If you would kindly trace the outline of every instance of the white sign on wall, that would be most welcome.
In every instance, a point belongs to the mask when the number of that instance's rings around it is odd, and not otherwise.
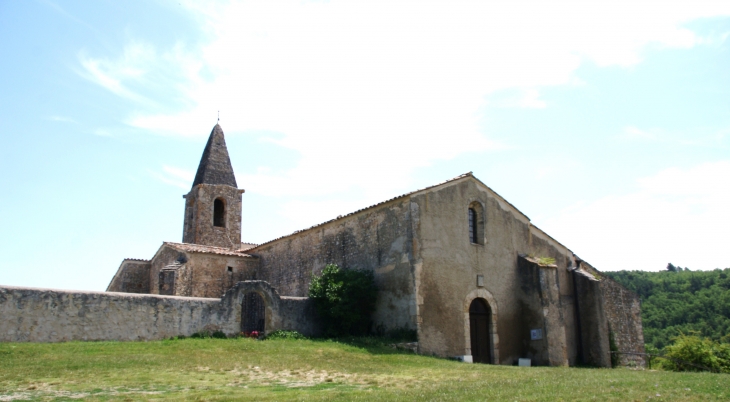
[[[539,340],[543,339],[543,336],[542,329],[532,329],[531,332],[531,340]]]

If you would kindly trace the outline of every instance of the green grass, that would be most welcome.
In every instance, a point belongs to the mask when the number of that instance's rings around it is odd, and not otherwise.
[[[461,363],[396,351],[373,339],[361,339],[349,342],[301,340],[201,339],[186,339],[154,342],[77,342],[54,344],[0,343],[0,400],[185,400],[225,401],[230,400],[459,400],[505,400],[608,400],[625,401],[692,400],[730,400],[730,376],[710,373],[679,373],[643,370],[496,366]]]

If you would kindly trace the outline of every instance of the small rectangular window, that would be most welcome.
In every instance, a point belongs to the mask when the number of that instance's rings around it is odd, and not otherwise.
[[[233,267],[228,266],[227,269],[228,272],[231,273],[233,272]]]

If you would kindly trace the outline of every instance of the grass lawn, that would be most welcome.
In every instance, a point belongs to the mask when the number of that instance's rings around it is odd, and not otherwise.
[[[598,400],[637,401],[684,400],[701,401],[730,399],[730,375],[708,373],[678,373],[643,370],[496,366],[461,363],[392,350],[377,340],[361,339],[346,343],[312,340],[185,339],[149,342],[75,342],[55,344],[0,343],[0,401],[23,400],[191,400],[227,401],[232,400],[450,400],[492,400],[503,401],[546,400]]]

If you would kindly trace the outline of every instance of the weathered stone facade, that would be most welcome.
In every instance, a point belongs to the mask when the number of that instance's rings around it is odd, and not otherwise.
[[[601,280],[584,266],[573,271],[577,304],[576,316],[578,317],[576,328],[581,341],[576,345],[583,364],[607,367],[611,367],[610,350],[610,336],[608,322],[605,312],[605,306],[601,290]]]
[[[640,367],[645,365],[645,357],[639,354],[645,353],[645,348],[641,315],[641,305],[639,296],[623,287],[612,279],[604,275],[600,275],[602,294],[605,312],[608,323],[610,339],[614,344],[612,348],[614,352],[628,352],[637,354],[619,354],[618,359],[619,365]]]
[[[179,243],[165,242],[152,259],[149,276],[150,288],[150,293],[195,297],[208,297],[217,298],[237,282],[256,279],[258,262],[257,258],[243,253],[235,252],[225,248]],[[123,291],[112,284],[107,289],[107,291]],[[167,279],[167,283],[160,282],[163,277]]]
[[[0,341],[13,341],[52,342],[76,340],[136,340],[159,339],[180,335],[188,335],[205,329],[231,332],[235,330],[235,306],[229,302],[228,309],[222,308],[220,300],[105,292],[79,292],[43,289],[34,289],[5,287],[0,289],[0,311],[3,318],[0,322]]]
[[[232,186],[201,184],[194,187],[185,197],[186,201],[183,243],[208,245],[233,249],[239,249],[241,242],[241,197],[242,191]],[[223,203],[224,224],[220,226],[213,225],[214,217],[214,204],[217,199]]]
[[[108,288],[108,291],[131,293],[140,293],[144,294],[151,293],[150,286],[150,273],[151,263],[149,260],[129,259],[124,259],[116,274],[113,278]]]
[[[313,307],[307,296],[312,275],[320,274],[327,264],[338,264],[341,268],[373,271],[378,293],[371,331],[376,332],[404,329],[417,331],[419,352],[495,364],[516,364],[519,358],[530,358],[534,365],[566,366],[582,363],[610,367],[612,347],[625,352],[643,352],[639,298],[576,257],[572,251],[530,223],[530,219],[470,173],[428,188],[419,190],[257,246],[241,243],[241,200],[221,130],[216,124],[206,146],[193,186],[186,196],[183,243],[165,242],[150,261],[124,260],[107,291],[153,294],[130,299],[118,293],[80,295],[23,293],[14,289],[11,302],[0,300],[0,308],[13,309],[16,318],[27,312],[51,329],[54,315],[69,328],[52,335],[14,335],[6,339],[33,340],[96,339],[151,339],[214,327],[230,334],[247,329],[295,329],[306,334],[317,334],[319,329]],[[90,338],[73,325],[90,326],[78,313],[82,310],[95,320],[104,315],[150,326],[150,331],[121,329],[114,323],[108,333]],[[33,324],[17,319],[6,326],[13,334],[38,333]],[[641,364],[638,360],[623,358],[624,364]]]
[[[344,219],[339,219],[282,239],[277,240],[246,250],[260,259],[257,278],[268,282],[285,294],[306,297],[312,273],[319,275],[327,264],[336,264],[345,269],[359,269],[373,271],[379,291],[373,329],[390,330],[401,328],[416,329],[416,312],[412,257],[412,236],[410,222],[410,204],[407,199],[388,202]]]
[[[221,247],[237,250],[241,244],[241,195],[244,191],[238,189],[225,142],[224,134],[220,126],[216,124],[211,133],[205,148],[190,192],[186,196],[183,236],[183,243],[197,244]]]

